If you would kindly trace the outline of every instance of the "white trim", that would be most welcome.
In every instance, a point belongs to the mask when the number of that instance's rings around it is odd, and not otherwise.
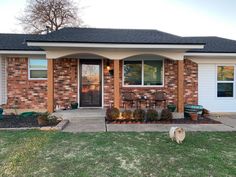
[[[27,45],[30,46],[49,47],[73,47],[92,48],[147,48],[166,49],[203,49],[204,47],[204,45],[200,44],[195,44],[197,45],[191,44],[168,44],[117,44],[109,43],[105,44],[101,43],[75,43],[57,42],[27,42]]]
[[[78,108],[86,108],[84,109],[89,108],[104,108],[104,59],[102,58],[94,58],[92,59],[101,60],[101,67],[102,77],[101,75],[102,79],[101,77],[102,84],[101,85],[102,89],[102,93],[101,98],[102,96],[101,102],[101,104],[102,102],[101,107],[81,107],[80,104],[80,69],[79,71],[80,65],[80,60],[78,57],[77,62],[77,74],[78,80],[77,78],[78,84],[77,82],[78,90],[77,96],[78,98],[77,100],[78,104]]]
[[[122,62],[122,87],[128,88],[131,87],[132,89],[132,87],[136,88],[134,87],[141,88],[153,88],[164,87],[165,79],[164,74],[165,76],[165,60],[164,58],[158,59],[152,59],[154,58],[150,59],[147,58],[143,59],[124,59]],[[146,60],[155,60],[162,61],[163,63],[162,79],[162,85],[144,85],[144,61]],[[124,61],[142,61],[142,77],[141,75],[142,82],[141,80],[142,84],[143,85],[125,85],[124,82]]]
[[[221,56],[232,57],[236,57],[236,53],[196,53],[192,52],[194,53],[185,53],[184,56]]]
[[[77,98],[78,108],[80,108],[80,77],[79,68],[80,64],[80,60],[78,57],[77,62],[77,88],[78,86],[77,91],[78,89]]]
[[[47,71],[49,69],[47,68],[30,68],[30,60],[44,60],[48,61],[45,59],[44,59],[36,58],[38,59],[34,58],[28,58],[28,80],[38,80],[36,81],[41,80],[47,80],[47,78],[31,78],[30,75],[30,71],[37,70],[43,71]]]
[[[46,55],[46,52],[44,51],[24,51],[10,50],[0,50],[0,54],[20,54],[35,55]]]

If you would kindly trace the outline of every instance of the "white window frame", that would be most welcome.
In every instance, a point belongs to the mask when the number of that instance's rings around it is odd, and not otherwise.
[[[235,99],[235,90],[236,92],[235,88],[236,76],[235,77],[236,71],[235,73],[236,67],[236,65],[234,64],[217,64],[216,67],[216,98],[219,99]],[[218,81],[218,67],[221,66],[233,66],[234,68],[234,80],[232,81]],[[218,83],[233,83],[233,96],[231,97],[219,97],[218,94]]]
[[[164,60],[165,62],[164,58],[159,59],[155,59],[151,58],[150,59],[146,58],[145,59],[141,59],[137,58],[139,59],[124,59],[122,63],[122,86],[125,87],[149,87],[147,88],[154,87],[164,87],[164,83],[165,65]],[[162,85],[144,85],[144,61],[152,61],[150,60],[157,61],[162,61],[163,65],[162,74]],[[124,82],[124,62],[127,61],[142,61],[142,66],[141,81],[142,84],[140,85],[125,85]]]
[[[28,79],[31,80],[47,80],[47,78],[31,78],[30,75],[30,71],[36,70],[40,70],[47,71],[48,69],[48,65],[47,68],[30,68],[30,60],[46,60],[46,61],[48,60],[41,58],[43,59],[39,58],[29,58],[28,61]]]

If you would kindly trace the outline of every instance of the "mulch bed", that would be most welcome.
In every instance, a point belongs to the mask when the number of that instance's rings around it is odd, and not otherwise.
[[[202,117],[195,121],[190,119],[184,118],[186,119],[177,119],[167,120],[163,120],[148,122],[139,122],[135,121],[121,120],[111,121],[107,121],[108,124],[222,124],[221,122],[208,118],[204,118]]]
[[[32,117],[23,117],[12,115],[4,115],[0,120],[0,128],[12,128],[29,127],[41,127],[38,124],[36,116]]]

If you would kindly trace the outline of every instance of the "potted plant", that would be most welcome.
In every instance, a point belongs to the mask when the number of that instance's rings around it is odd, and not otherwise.
[[[196,121],[198,120],[198,116],[197,112],[191,112],[189,113],[191,120]]]
[[[176,110],[176,105],[174,104],[171,104],[167,105],[167,107],[171,112],[175,112]]]
[[[72,102],[71,105],[71,109],[78,109],[78,103],[76,102]]]

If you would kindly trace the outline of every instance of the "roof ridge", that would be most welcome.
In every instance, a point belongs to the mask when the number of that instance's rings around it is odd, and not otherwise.
[[[183,37],[181,36],[166,32],[156,29],[150,29],[142,28],[144,29],[138,28],[140,29],[130,28],[107,28],[91,27],[65,27],[59,30],[58,31],[62,30],[67,29],[91,29],[100,30],[98,29],[103,30],[121,30],[126,31],[124,30],[137,31],[149,31],[158,32],[170,35],[177,37]],[[53,31],[52,33],[57,32],[57,31]],[[51,34],[50,32],[49,34]]]

